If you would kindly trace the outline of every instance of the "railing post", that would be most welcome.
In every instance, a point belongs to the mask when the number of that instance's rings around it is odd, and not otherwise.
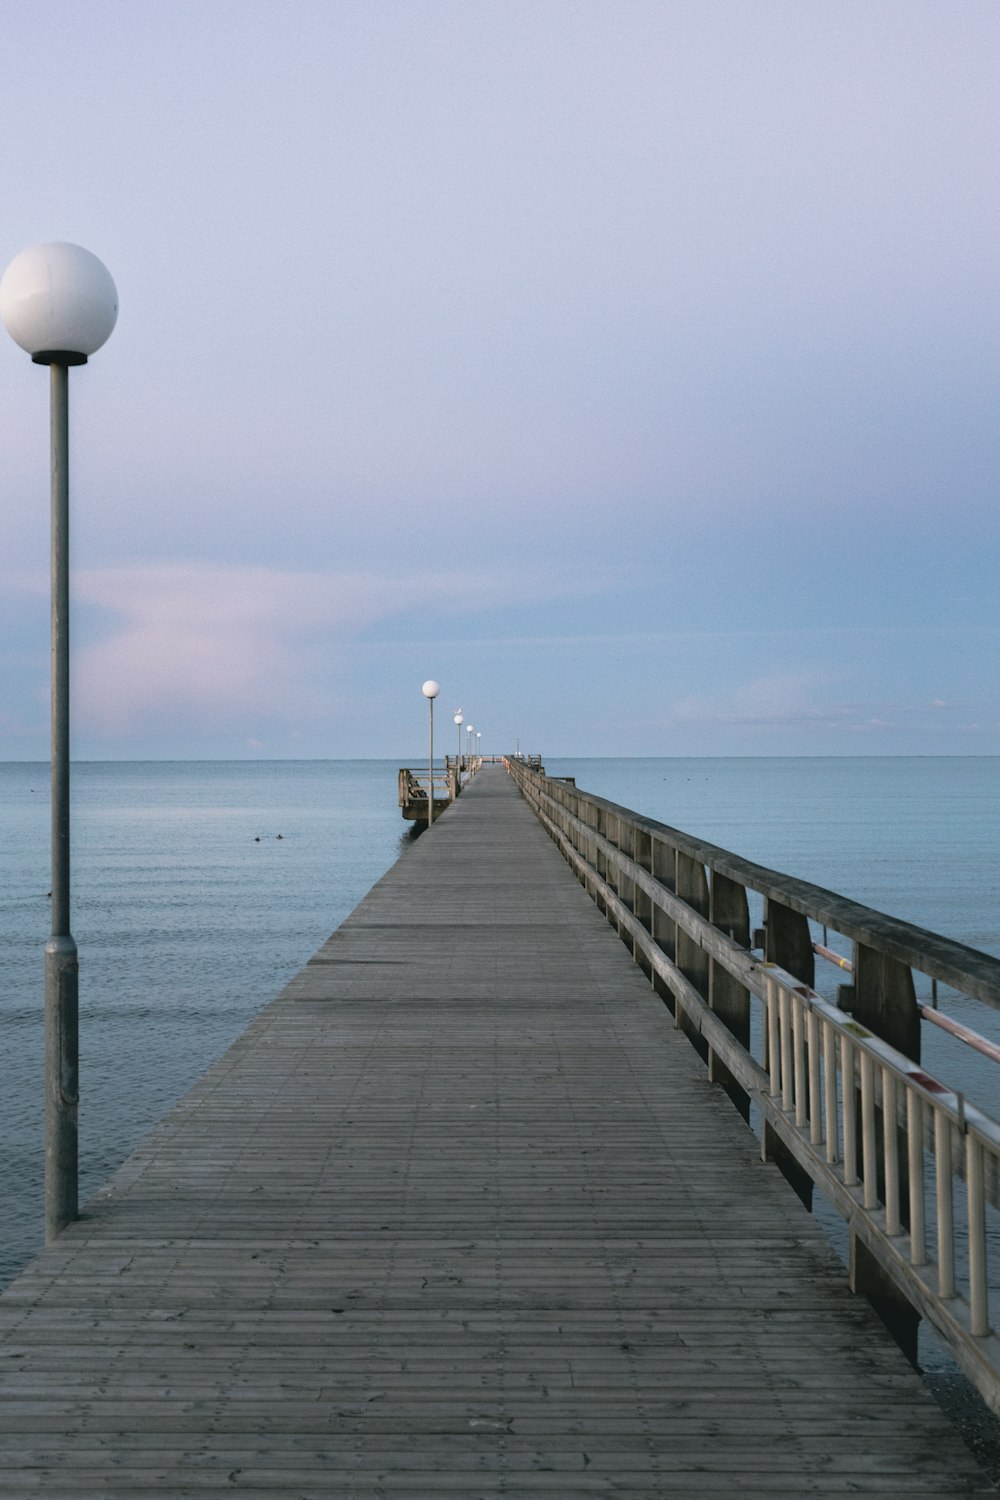
[[[586,802],[583,806],[583,813],[590,835],[587,845],[587,853],[588,863],[594,868],[595,878],[591,892],[592,896],[600,911],[600,903],[596,887],[596,874],[598,867],[599,857],[594,836],[597,830],[598,811],[594,803]]]
[[[708,919],[710,912],[710,893],[705,865],[678,850],[676,856],[676,892],[679,898],[700,915]],[[709,999],[709,959],[705,950],[678,925],[676,932],[676,965],[684,975],[705,999]],[[701,1034],[686,1024],[682,1027],[703,1059],[707,1060],[708,1050],[707,1044]]]
[[[673,893],[676,889],[676,853],[673,846],[654,836],[651,841],[651,870],[657,882]],[[676,922],[654,903],[651,915],[651,934],[657,944],[672,961],[676,956]],[[674,1010],[674,999],[666,981],[654,970],[651,980],[654,990],[663,999],[670,1009]]]
[[[638,828],[634,828],[633,858],[638,865],[647,872],[652,872],[652,841],[649,834]],[[650,895],[638,885],[633,883],[634,915],[648,933],[652,930],[652,917],[653,905]],[[633,942],[633,959],[648,976],[651,971],[651,965],[638,944]]]
[[[770,897],[766,901],[765,928],[765,959],[783,968],[809,987],[814,986],[815,972],[815,958],[808,918]]]
[[[635,826],[630,820],[624,820],[620,816],[618,821],[619,833],[619,848],[626,857],[634,859],[636,831]],[[622,872],[618,884],[619,898],[630,911],[635,912],[636,888],[635,883],[629,876]],[[629,945],[634,957],[634,943]]]
[[[811,988],[814,982],[815,960],[808,918],[771,898],[767,898],[765,919],[765,958],[793,975]],[[763,1155],[777,1165],[807,1209],[812,1209],[813,1182],[772,1128],[764,1123]]]
[[[709,1005],[738,1042],[749,1051],[750,1042],[750,992],[716,960],[711,960],[709,976]],[[745,948],[750,947],[750,926],[748,901],[745,888],[737,882],[713,870],[711,879],[710,918],[714,926]],[[745,1119],[749,1120],[750,1100],[748,1093],[738,1085],[726,1065],[709,1049],[709,1077],[721,1085]]]
[[[600,837],[607,837],[607,819],[603,808],[595,804],[594,809],[595,820],[594,825],[595,833]],[[608,864],[606,855],[600,848],[596,846],[594,861],[598,876],[603,880],[608,880]],[[598,893],[595,898],[598,909],[602,914],[607,915],[607,905]]]
[[[899,961],[862,943],[855,943],[852,1013],[857,1022],[912,1060],[919,1063],[921,1046],[920,1021],[911,969]],[[917,1363],[917,1341],[920,1317],[861,1240],[850,1234],[850,1283],[853,1291],[868,1298],[912,1363]],[[875,1140],[877,1156],[877,1188],[879,1199],[885,1202],[885,1131],[897,1130],[898,1187],[901,1221],[909,1228],[909,1137],[905,1128],[878,1107],[875,1119]],[[844,1109],[850,1107],[845,1096]]]
[[[608,817],[605,837],[618,849],[622,849],[622,821],[620,815],[616,813]],[[621,898],[624,884],[624,878],[617,864],[609,861],[606,879],[617,897]],[[615,919],[614,925],[620,937],[623,929],[619,920]]]

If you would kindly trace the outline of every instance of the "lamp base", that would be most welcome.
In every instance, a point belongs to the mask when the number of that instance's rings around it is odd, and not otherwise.
[[[66,366],[76,366],[86,364],[88,360],[88,356],[79,352],[59,350],[39,351],[32,355],[32,362],[42,365],[60,364]]]

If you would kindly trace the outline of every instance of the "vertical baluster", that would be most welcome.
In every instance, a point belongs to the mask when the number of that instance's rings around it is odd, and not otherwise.
[[[883,1129],[885,1194],[886,1234],[895,1236],[901,1233],[900,1202],[899,1135],[897,1128],[897,1092],[896,1079],[890,1068],[881,1068],[882,1082],[884,1131]]]
[[[975,1338],[988,1334],[989,1328],[984,1178],[984,1149],[982,1143],[967,1126],[966,1135],[966,1169],[968,1212],[970,1331]]]
[[[809,1088],[809,1119],[811,1144],[817,1146],[822,1142],[823,1128],[823,1120],[820,1102],[820,1063],[819,1020],[811,1006],[806,1013],[807,1027],[807,1045]]]
[[[955,1296],[953,1200],[952,1188],[951,1123],[942,1109],[935,1108],[935,1166],[937,1221],[937,1247],[939,1294],[943,1299]]]
[[[806,1106],[807,1102],[805,1046],[803,1004],[798,996],[791,996],[794,1069],[795,1122],[798,1129],[806,1125]]]
[[[913,1266],[924,1266],[927,1261],[926,1245],[925,1200],[923,1161],[923,1104],[915,1089],[907,1087],[907,1100],[908,1164],[910,1225],[910,1259]]]
[[[861,1051],[861,1103],[863,1206],[870,1211],[878,1206],[877,1176],[877,1140],[876,1136],[873,1058],[865,1051]]]
[[[826,1158],[828,1163],[836,1163],[838,1159],[839,1132],[838,1132],[836,1038],[832,1025],[824,1021],[822,1027],[823,1033]]]
[[[793,1106],[792,1040],[789,1013],[789,996],[787,990],[782,985],[779,989],[779,1027],[781,1062],[782,1106],[785,1113],[791,1113]]]
[[[854,1050],[851,1042],[846,1035],[841,1035],[841,1081],[844,1154],[844,1179],[846,1187],[856,1186],[858,1181],[857,1168],[857,1115],[855,1107],[855,1083]]]
[[[766,1016],[768,1059],[770,1079],[770,1092],[772,1097],[777,1098],[781,1091],[780,1066],[780,1037],[779,1004],[777,986],[773,978],[768,976],[766,980]]]

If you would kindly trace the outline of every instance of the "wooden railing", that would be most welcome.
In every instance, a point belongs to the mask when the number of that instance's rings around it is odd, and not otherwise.
[[[462,757],[460,761],[455,757],[446,757],[443,767],[435,766],[433,776],[433,819],[437,819],[460,794],[462,785],[482,766],[482,758],[474,755]],[[418,768],[400,768],[398,775],[398,801],[404,820],[428,822],[428,786],[429,766]]]
[[[918,1316],[927,1317],[993,1410],[1000,1413],[1000,1338],[990,1312],[990,1235],[996,1289],[1000,1238],[1000,1125],[920,1067],[920,1016],[913,971],[1000,1009],[1000,960],[795,878],[783,875],[531,769],[511,758],[506,767],[588,891],[616,928],[709,1065],[709,1072],[760,1133],[762,1155],[779,1165],[808,1205],[814,1183],[848,1223],[851,1243],[851,1285],[869,1296],[913,1357]],[[833,1005],[813,989],[816,950],[851,973]],[[764,929],[751,932],[748,890],[764,898]],[[828,944],[831,930],[853,944],[853,960],[843,960]],[[822,926],[824,942],[816,943],[809,922]]]

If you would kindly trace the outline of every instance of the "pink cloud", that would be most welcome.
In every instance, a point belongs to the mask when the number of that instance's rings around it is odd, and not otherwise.
[[[240,717],[328,713],[336,691],[328,685],[339,647],[364,627],[411,609],[449,610],[516,602],[561,592],[559,581],[536,573],[486,569],[394,576],[189,564],[168,564],[81,570],[74,575],[74,598],[108,612],[111,624],[102,638],[80,649],[74,665],[75,697],[82,725],[90,731],[124,733],[140,723],[168,723],[175,715],[198,716],[207,728]]]

